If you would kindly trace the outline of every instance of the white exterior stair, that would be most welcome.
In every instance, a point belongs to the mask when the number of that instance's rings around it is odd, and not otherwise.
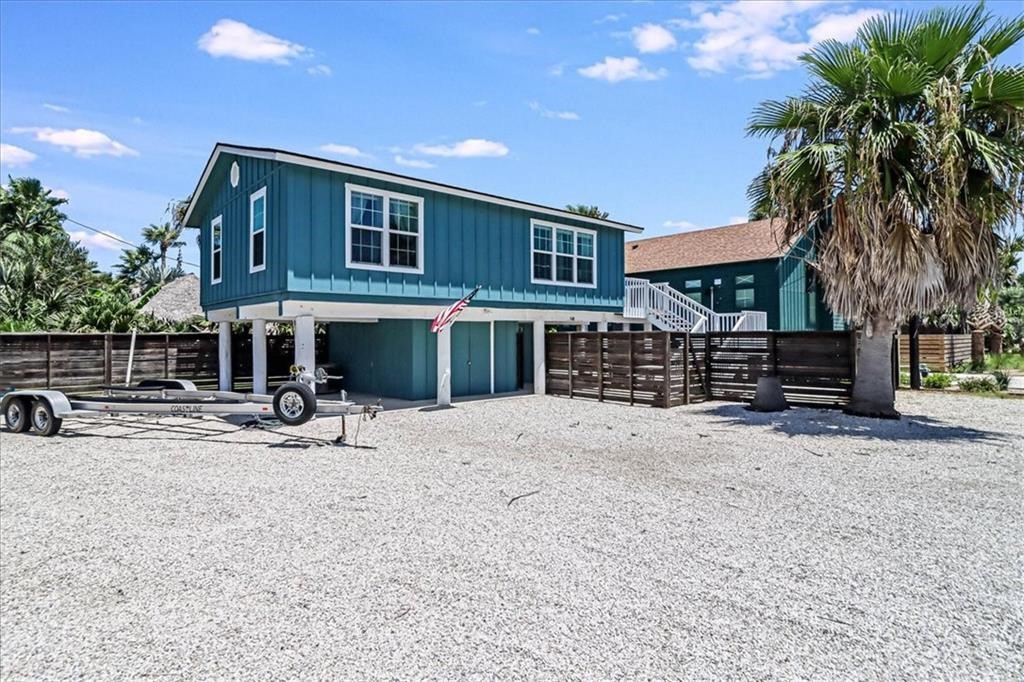
[[[681,293],[665,283],[653,283],[646,279],[626,277],[623,317],[649,322],[658,329],[668,331],[688,331],[694,333],[733,331],[759,331],[767,329],[767,316],[765,312],[751,310],[734,313],[717,313]]]

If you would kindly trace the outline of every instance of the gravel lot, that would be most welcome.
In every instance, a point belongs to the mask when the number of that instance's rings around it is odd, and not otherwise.
[[[904,394],[898,406],[908,417],[898,423],[856,419],[834,411],[796,410],[776,415],[750,414],[737,404],[720,403],[663,410],[532,396],[461,404],[449,411],[393,411],[362,427],[360,441],[377,449],[321,447],[339,426],[335,418],[280,432],[241,431],[215,419],[69,421],[58,438],[0,434],[0,675],[3,679],[165,677],[609,678],[613,677],[1020,678],[1024,675],[1024,486],[1024,401]]]

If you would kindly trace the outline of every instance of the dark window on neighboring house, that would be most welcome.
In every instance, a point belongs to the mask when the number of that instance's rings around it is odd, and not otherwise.
[[[735,306],[738,311],[753,309],[755,303],[754,275],[741,275],[735,278]]]
[[[698,303],[703,304],[702,280],[698,279],[686,280],[684,283],[684,294],[693,300]]]

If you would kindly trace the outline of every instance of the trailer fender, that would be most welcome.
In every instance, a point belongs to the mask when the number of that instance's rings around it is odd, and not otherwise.
[[[137,385],[138,388],[162,388],[178,390],[193,391],[198,390],[192,381],[181,379],[148,379],[140,381]]]
[[[45,400],[50,406],[55,417],[60,418],[68,417],[72,415],[73,410],[70,402],[65,394],[59,391],[51,390],[15,390],[5,394],[0,402],[0,412],[5,411],[8,401],[14,398],[24,398],[31,402],[35,400]]]

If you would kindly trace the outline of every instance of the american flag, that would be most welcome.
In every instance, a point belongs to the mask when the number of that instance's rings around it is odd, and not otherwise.
[[[433,319],[430,330],[435,333],[439,332],[452,323],[454,319],[462,310],[468,306],[471,300],[478,292],[481,287],[478,285],[463,298],[444,309]]]

